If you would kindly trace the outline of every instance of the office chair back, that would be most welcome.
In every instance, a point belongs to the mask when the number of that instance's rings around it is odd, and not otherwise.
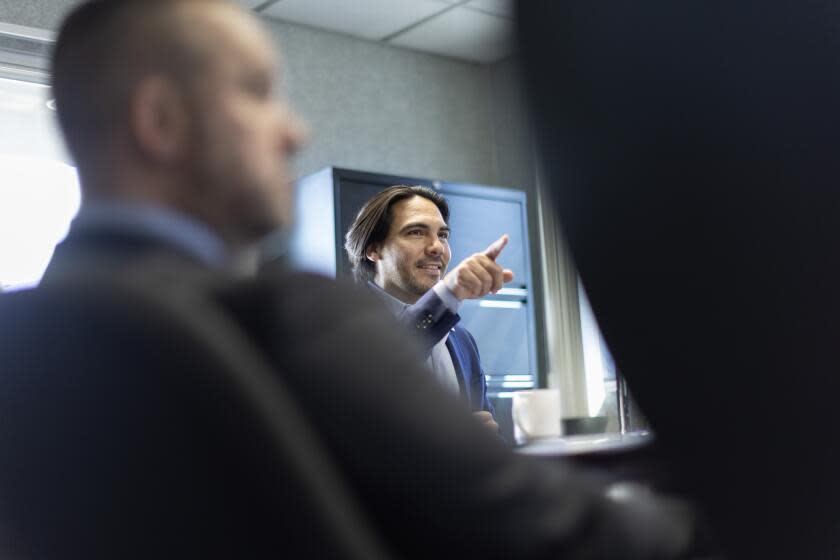
[[[186,300],[108,282],[63,283],[0,297],[0,549],[5,557],[32,558],[268,557],[315,558],[384,558],[380,544],[296,404],[283,385],[282,376],[217,309]]]

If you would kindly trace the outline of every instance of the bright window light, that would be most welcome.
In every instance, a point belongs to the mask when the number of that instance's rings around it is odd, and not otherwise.
[[[601,344],[601,335],[591,306],[582,286],[579,282],[579,298],[584,361],[589,416],[593,416],[599,413],[606,397],[606,392],[604,384],[604,362]]]
[[[2,179],[0,190],[0,271],[0,280],[4,289],[16,289],[34,286],[40,279],[52,255],[55,245],[65,237],[71,220],[77,212],[80,204],[80,194],[77,176],[74,168],[62,162],[35,159],[0,154],[0,172]]]
[[[518,301],[510,301],[488,300],[482,300],[478,303],[480,307],[495,308],[502,308],[517,309],[521,308],[523,304]]]
[[[57,244],[66,235],[70,222],[77,212],[80,204],[80,194],[78,178],[63,147],[56,125],[55,112],[50,107],[49,88],[44,84],[0,78],[0,285],[4,290],[19,289],[34,286],[39,282]]]

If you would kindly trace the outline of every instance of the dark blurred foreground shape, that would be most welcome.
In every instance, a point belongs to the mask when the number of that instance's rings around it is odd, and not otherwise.
[[[4,557],[25,559],[263,557],[285,554],[290,557],[383,558],[381,546],[289,390],[256,348],[219,310],[176,292],[175,298],[89,280],[4,296],[0,302],[2,374],[0,397],[0,548]]]
[[[108,280],[96,273],[50,280],[36,290],[0,296],[0,495],[0,553],[5,558],[50,560],[132,558],[331,558],[374,560],[381,558],[547,558],[584,555],[588,558],[671,559],[686,546],[689,536],[687,511],[647,495],[619,502],[605,496],[603,482],[563,465],[543,465],[518,457],[424,377],[418,352],[373,302],[336,287],[333,281],[308,275],[277,275],[235,283],[161,254],[127,269],[126,280]]]
[[[643,1],[520,1],[520,49],[543,162],[568,241],[607,342],[690,495],[705,508],[731,558],[840,558],[840,416],[840,117],[840,10],[835,2]]]

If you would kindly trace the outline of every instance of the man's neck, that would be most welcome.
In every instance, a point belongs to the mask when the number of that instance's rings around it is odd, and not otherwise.
[[[375,278],[374,283],[384,291],[396,299],[411,306],[418,301],[420,297],[419,295],[406,291],[390,283],[385,282],[379,278]]]

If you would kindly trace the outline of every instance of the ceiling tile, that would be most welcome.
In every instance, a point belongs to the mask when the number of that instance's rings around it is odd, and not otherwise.
[[[389,43],[398,46],[477,62],[488,63],[496,62],[512,53],[512,41],[513,25],[510,19],[491,15],[461,7],[456,7],[392,39]]]
[[[514,17],[514,8],[512,0],[472,0],[464,6],[487,13],[512,18]]]
[[[281,0],[261,12],[263,15],[287,21],[352,35],[373,40],[379,40],[447,8],[449,4],[443,0],[317,0]]]

